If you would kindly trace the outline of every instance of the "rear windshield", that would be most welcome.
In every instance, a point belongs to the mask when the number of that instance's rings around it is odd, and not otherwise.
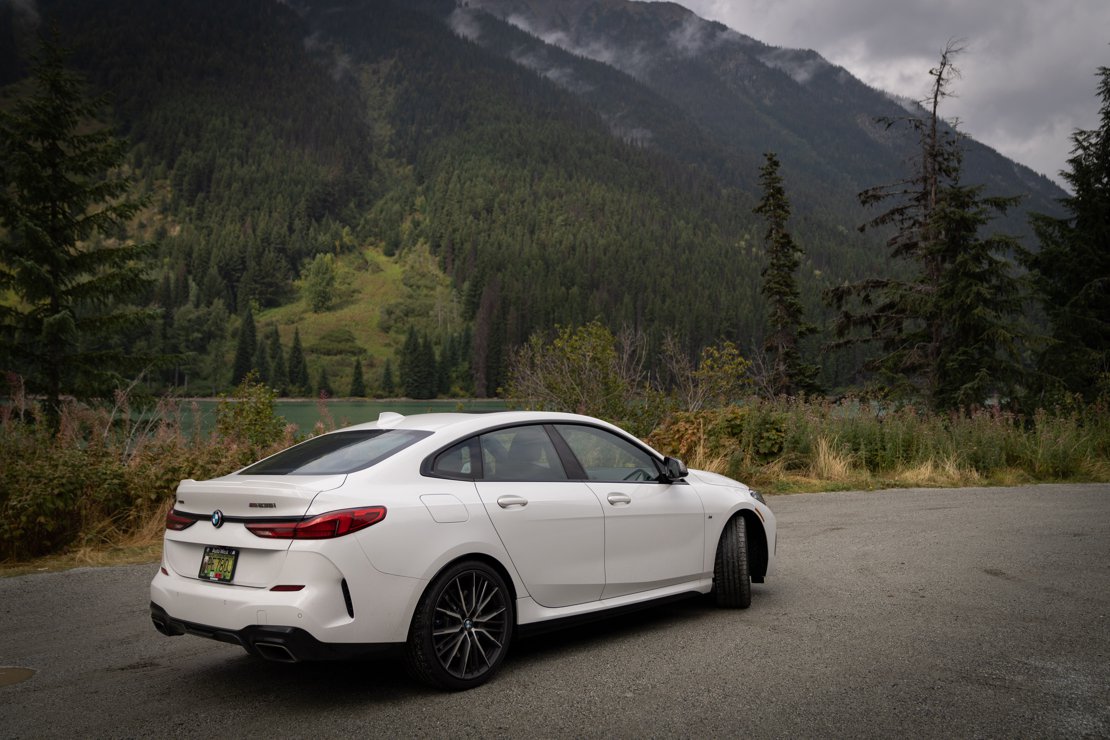
[[[342,431],[313,438],[241,470],[240,475],[309,475],[346,474],[370,467],[432,433],[427,431],[409,430],[372,430]]]

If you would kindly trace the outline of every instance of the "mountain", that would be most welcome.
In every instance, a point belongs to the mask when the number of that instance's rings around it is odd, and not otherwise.
[[[474,0],[452,11],[448,21],[456,31],[489,48],[518,61],[580,96],[609,120],[615,133],[659,146],[684,161],[702,164],[684,150],[704,151],[704,146],[693,147],[659,121],[655,110],[667,104],[685,111],[690,122],[683,130],[699,132],[732,155],[734,182],[751,189],[764,151],[775,151],[783,163],[783,172],[803,205],[835,203],[842,208],[864,188],[903,177],[915,143],[879,121],[925,114],[917,105],[871,88],[811,50],[773,47],[697,15],[676,3],[623,0]],[[1054,211],[1063,191],[1050,180],[967,137],[965,141],[965,167],[969,182],[986,184],[988,193],[1027,196],[1026,208],[1040,212]],[[621,71],[656,95],[656,99],[630,96],[587,70],[582,60],[592,60]],[[515,26],[536,40],[518,37],[508,44],[492,19]],[[1028,233],[1023,215],[1012,230]],[[856,215],[848,206],[843,215]]]
[[[181,355],[183,362],[159,381],[223,389],[242,313],[251,308],[261,336],[275,328],[285,349],[301,334],[313,379],[324,369],[336,388],[345,388],[356,357],[375,387],[388,359],[402,368],[411,334],[434,346],[440,367],[438,392],[494,394],[503,382],[508,354],[534,331],[596,319],[645,331],[653,347],[673,331],[691,352],[724,337],[747,350],[759,344],[763,329],[761,222],[752,214],[763,151],[778,152],[795,214],[790,226],[807,256],[799,277],[810,316],[822,320],[821,290],[836,282],[888,269],[879,236],[855,232],[863,218],[855,193],[905,175],[909,141],[873,121],[905,110],[811,52],[774,49],[668,3],[580,0],[556,3],[478,0],[462,5],[440,0],[338,2],[175,0],[41,0],[37,15],[56,25],[94,89],[111,94],[110,117],[132,145],[133,172],[154,203],[134,228],[159,242],[158,286],[146,299],[164,310],[160,326],[121,341]],[[1062,190],[969,139],[966,171],[1000,193],[1026,195],[1029,209],[1051,212]],[[0,102],[18,92],[34,43],[27,18],[11,3],[0,6],[0,83]],[[311,264],[330,253],[337,286],[328,306],[311,308],[303,290]],[[844,383],[855,373],[857,357],[840,354],[825,357],[825,383]],[[1026,229],[1020,216],[1006,230]]]

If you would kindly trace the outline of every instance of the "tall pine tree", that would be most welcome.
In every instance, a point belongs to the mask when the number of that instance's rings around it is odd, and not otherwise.
[[[366,395],[365,381],[361,362],[359,358],[356,358],[354,366],[349,396],[356,398],[364,398]]]
[[[233,365],[231,384],[236,387],[244,380],[253,368],[257,345],[256,329],[252,309],[248,306],[243,313],[241,320],[238,340]]]
[[[934,78],[930,97],[924,103],[929,116],[905,119],[919,135],[921,152],[916,172],[908,179],[864,191],[859,198],[864,205],[894,203],[861,228],[894,227],[888,243],[893,258],[909,262],[906,279],[879,277],[835,288],[829,293],[841,312],[836,329],[841,343],[865,341],[877,343],[881,351],[869,367],[878,371],[881,387],[891,396],[921,400],[937,410],[981,404],[994,395],[1006,400],[1018,394],[1021,375],[1019,360],[1023,337],[1017,325],[1022,295],[1006,256],[1021,251],[1015,240],[1006,236],[980,237],[980,231],[997,214],[1016,204],[1017,198],[983,196],[983,187],[961,184],[962,153],[958,133],[939,116],[940,103],[950,95],[949,84],[959,74],[952,61],[962,48],[951,42],[930,74]]]
[[[57,429],[62,394],[88,398],[105,396],[120,382],[123,373],[133,372],[153,358],[137,356],[119,345],[118,337],[127,330],[149,323],[155,315],[124,302],[150,284],[144,262],[152,246],[118,239],[144,203],[131,195],[133,181],[119,172],[125,160],[125,145],[96,119],[104,99],[87,97],[83,80],[65,68],[66,55],[56,34],[45,38],[33,68],[30,92],[0,115],[0,294],[7,293],[13,298],[0,303],[0,368],[21,374],[29,390],[44,396],[46,417]]]
[[[1060,219],[1041,215],[1034,216],[1033,223],[1041,245],[1039,252],[1026,258],[1052,328],[1053,341],[1041,357],[1041,370],[1050,383],[1090,400],[1110,388],[1110,68],[1102,66],[1099,70],[1100,124],[1098,130],[1076,130],[1072,137],[1073,147],[1068,163],[1070,170],[1061,173],[1075,194],[1061,200],[1069,215]]]
[[[768,392],[774,396],[817,392],[816,378],[819,368],[803,361],[799,346],[800,339],[817,331],[814,326],[804,321],[803,310],[795,277],[800,261],[800,252],[786,226],[791,210],[779,171],[780,165],[775,153],[767,152],[760,179],[764,196],[753,211],[763,216],[767,224],[765,237],[768,265],[763,271],[762,293],[768,298],[768,333],[763,347],[768,365],[764,381]]]
[[[302,396],[311,394],[311,383],[308,368],[299,333],[299,327],[294,331],[294,337],[289,354],[288,365],[289,394]]]

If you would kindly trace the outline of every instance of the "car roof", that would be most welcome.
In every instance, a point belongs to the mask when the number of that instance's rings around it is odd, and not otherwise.
[[[501,412],[466,413],[462,412],[414,414],[405,416],[390,412],[383,412],[377,421],[346,427],[345,430],[375,429],[410,429],[463,434],[496,426],[524,423],[582,423],[600,426],[619,432],[628,433],[611,424],[596,418],[583,415],[558,412],[526,411],[505,411]]]

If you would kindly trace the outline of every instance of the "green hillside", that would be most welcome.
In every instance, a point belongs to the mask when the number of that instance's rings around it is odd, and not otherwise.
[[[668,57],[650,82],[620,69],[559,50],[490,15],[466,12],[482,29],[478,44],[451,27],[460,10],[452,2],[318,2],[310,6],[263,0],[228,3],[214,0],[42,0],[39,11],[73,49],[72,64],[113,101],[107,114],[130,142],[133,171],[153,204],[133,229],[159,242],[155,289],[145,299],[163,312],[158,326],[120,340],[134,347],[179,358],[152,381],[154,391],[176,386],[215,392],[228,387],[243,314],[250,309],[260,343],[276,326],[284,357],[298,332],[313,384],[325,368],[334,390],[346,394],[357,358],[373,394],[388,359],[396,382],[418,344],[437,367],[436,394],[495,395],[503,384],[508,354],[534,332],[599,318],[612,327],[644,330],[653,349],[674,332],[692,355],[720,338],[756,348],[764,333],[762,225],[753,214],[759,158],[767,148],[782,147],[786,178],[798,215],[791,226],[806,255],[798,278],[808,314],[825,324],[822,289],[884,265],[879,235],[858,235],[857,186],[895,171],[896,154],[874,161],[841,110],[824,126],[829,101],[785,84],[786,74],[766,78],[791,124],[745,106],[752,101],[720,76],[741,57],[718,56],[712,64]],[[666,33],[675,6],[629,9],[614,2],[578,30],[626,40]],[[0,39],[12,39],[0,59],[0,82],[19,85],[34,36],[7,4],[0,13]],[[317,255],[332,255],[335,286],[325,305],[310,306],[305,281]],[[833,387],[854,377],[854,354],[825,356],[823,382]],[[552,72],[566,69],[578,85]]]

